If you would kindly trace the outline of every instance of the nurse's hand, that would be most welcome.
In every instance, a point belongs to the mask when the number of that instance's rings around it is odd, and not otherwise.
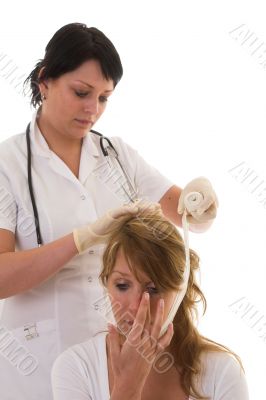
[[[124,223],[127,218],[129,219],[133,216],[135,216],[139,213],[141,216],[141,212],[148,209],[159,209],[160,205],[157,203],[149,203],[140,201],[136,201],[134,204],[124,205],[116,209],[110,210],[102,217],[97,220],[93,223],[73,230],[74,241],[79,253],[82,253],[90,247],[94,245],[105,243],[111,233],[118,229],[121,224]]]
[[[165,334],[160,337],[160,334],[163,323],[164,305],[163,299],[158,301],[156,313],[153,323],[151,325],[150,316],[150,309],[149,294],[144,292],[133,325],[123,344],[120,344],[120,335],[118,330],[113,325],[109,325],[108,346],[113,375],[113,387],[110,400],[131,399],[141,399],[141,394],[147,378],[154,364],[155,359],[159,360],[159,354],[170,344],[173,334],[173,324],[170,324]],[[171,363],[174,361],[171,355],[168,353]]]
[[[183,214],[186,208],[188,214],[187,219],[189,223],[194,224],[199,224],[207,222],[214,219],[216,217],[218,204],[218,199],[214,190],[209,180],[203,177],[200,177],[193,180],[187,184],[181,193],[179,200],[178,207],[178,214]],[[188,195],[193,192],[197,192],[201,194],[203,198],[197,207],[193,206],[190,210],[186,204],[185,200]]]

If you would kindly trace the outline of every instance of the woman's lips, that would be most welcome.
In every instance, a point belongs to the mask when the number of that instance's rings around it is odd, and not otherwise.
[[[123,325],[126,324],[132,326],[134,322],[135,321],[124,320],[119,323]]]
[[[77,121],[80,125],[84,126],[88,126],[93,124],[94,123],[90,120],[80,119],[75,119],[75,121]]]

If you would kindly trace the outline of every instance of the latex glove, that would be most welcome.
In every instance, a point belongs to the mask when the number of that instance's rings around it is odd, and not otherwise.
[[[125,222],[126,218],[130,219],[132,215],[136,215],[147,209],[159,209],[161,204],[155,203],[151,203],[136,201],[135,203],[128,205],[124,205],[118,208],[109,211],[103,216],[97,220],[93,223],[73,230],[74,241],[79,253],[81,253],[86,250],[91,246],[99,244],[105,243],[111,233],[117,229],[121,224]],[[120,218],[124,216],[125,218]]]
[[[189,223],[195,224],[204,223],[216,217],[218,204],[218,199],[209,180],[203,177],[200,177],[195,179],[188,183],[182,191],[180,197],[178,205],[178,213],[183,214],[186,208],[188,213],[187,219]],[[192,192],[197,192],[202,193],[203,199],[197,207],[192,207],[190,210],[186,207],[185,202],[186,196]]]

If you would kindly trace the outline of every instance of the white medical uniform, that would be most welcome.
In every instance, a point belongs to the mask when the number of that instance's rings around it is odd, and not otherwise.
[[[73,346],[61,354],[53,365],[52,376],[54,400],[110,400],[108,371],[106,349],[106,333],[101,333],[84,343]],[[224,352],[204,352],[201,357],[201,374],[198,378],[195,384],[200,393],[212,400],[249,400],[249,395],[245,376],[238,362],[230,355]],[[189,400],[194,400],[190,396]]]
[[[106,327],[106,320],[100,316],[98,300],[102,298],[102,289],[97,278],[101,267],[102,246],[89,249],[86,253],[76,256],[67,263],[62,270],[45,282],[27,292],[13,296],[5,300],[0,324],[0,400],[52,400],[52,394],[50,380],[51,367],[56,357],[64,350],[74,344],[83,342]],[[50,150],[36,123],[37,112],[33,114],[30,133],[32,157],[32,182],[39,215],[41,233],[44,245],[68,234],[76,227],[91,223],[101,216],[109,209],[117,207],[127,201],[121,189],[121,179],[110,170],[101,151],[98,136],[90,132],[83,140],[78,180],[67,166],[55,153]],[[34,220],[27,179],[27,164],[26,135],[22,133],[8,139],[0,145],[0,228],[9,230],[15,233],[17,250],[33,249],[37,246]],[[119,154],[120,159],[138,191],[138,197],[158,202],[173,184],[155,169],[150,166],[130,147],[118,138],[111,138],[112,142]]]

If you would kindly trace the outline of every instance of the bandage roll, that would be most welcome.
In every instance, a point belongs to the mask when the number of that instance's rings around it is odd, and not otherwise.
[[[203,200],[203,195],[199,192],[191,192],[187,194],[184,200],[185,207],[188,212],[189,213],[197,211],[197,210],[199,206]]]

